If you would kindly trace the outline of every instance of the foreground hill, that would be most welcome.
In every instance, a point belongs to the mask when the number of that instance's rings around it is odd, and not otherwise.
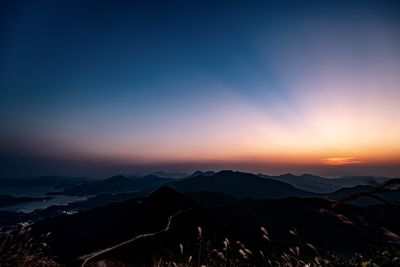
[[[50,253],[56,256],[61,262],[74,265],[83,262],[77,258],[79,257],[124,243],[103,254],[100,254],[93,259],[94,262],[104,258],[110,258],[137,266],[152,266],[154,256],[178,260],[168,255],[178,254],[179,244],[184,243],[185,249],[194,249],[196,242],[198,226],[207,226],[207,236],[210,240],[226,236],[235,236],[234,232],[230,230],[228,226],[217,220],[204,209],[187,197],[169,188],[163,187],[146,198],[136,198],[120,203],[112,204],[70,216],[61,216],[45,220],[33,225],[33,232],[39,236],[44,233],[51,232]],[[139,235],[157,233],[156,235],[126,243],[124,242]]]
[[[383,227],[395,232],[400,232],[400,225],[396,219],[400,212],[399,206],[373,206],[364,208],[347,205],[332,207],[332,202],[321,199],[311,199],[289,198],[272,200],[252,199],[240,199],[220,193],[206,192],[187,192],[186,196],[170,188],[163,187],[145,198],[137,198],[68,216],[60,216],[42,221],[32,226],[33,232],[37,237],[50,232],[49,253],[54,256],[61,262],[73,266],[82,264],[89,265],[96,262],[109,263],[125,266],[151,266],[160,259],[169,262],[186,262],[191,255],[193,261],[212,266],[210,260],[219,255],[212,250],[223,251],[225,237],[230,241],[232,260],[237,260],[238,247],[244,246],[250,251],[256,252],[246,259],[248,264],[259,266],[264,261],[258,251],[263,250],[275,257],[290,247],[300,246],[305,257],[316,255],[312,248],[316,247],[320,256],[332,252],[344,255],[349,255],[357,251],[367,255],[373,254],[376,250],[390,246],[384,234]],[[260,226],[267,227],[270,242],[261,236]],[[203,249],[199,259],[199,238],[198,227],[201,227]]]
[[[321,250],[347,254],[352,251],[359,251],[365,253],[369,253],[388,244],[387,239],[383,234],[383,226],[396,232],[400,232],[400,206],[392,205],[379,205],[364,207],[359,207],[351,205],[344,205],[334,206],[332,201],[314,198],[287,198],[270,200],[266,199],[240,199],[221,194],[206,192],[188,192],[186,195],[200,204],[213,214],[217,214],[224,220],[247,231],[249,236],[256,235],[259,226],[265,225],[270,229],[271,237],[280,247],[289,244],[292,237],[286,235],[289,229],[295,228],[301,237]]]
[[[386,190],[382,191],[377,190],[377,187],[369,185],[359,185],[354,187],[344,188],[340,189],[326,196],[330,198],[339,200],[344,199],[361,194],[366,196],[361,198],[357,198],[347,201],[354,205],[359,205],[364,206],[380,204],[385,203],[391,203],[395,204],[400,205],[400,188],[394,188],[390,190]]]

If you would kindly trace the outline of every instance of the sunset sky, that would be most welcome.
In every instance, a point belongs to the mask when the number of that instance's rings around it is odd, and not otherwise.
[[[105,176],[112,174],[155,171],[159,170],[189,172],[199,169],[232,169],[270,174],[283,173],[312,173],[329,176],[356,175],[377,175],[400,176],[400,1],[158,1],[44,1],[3,1],[0,5],[0,176],[47,175],[55,174]]]

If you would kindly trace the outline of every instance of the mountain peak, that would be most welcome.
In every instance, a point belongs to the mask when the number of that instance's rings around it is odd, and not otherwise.
[[[287,173],[280,176],[292,177],[296,177],[297,176],[291,173]]]
[[[239,173],[232,170],[222,170],[216,174],[226,174]]]
[[[215,172],[213,171],[206,171],[196,170],[196,171],[192,173],[189,177],[194,177],[202,175],[205,176],[211,176],[215,174]]]

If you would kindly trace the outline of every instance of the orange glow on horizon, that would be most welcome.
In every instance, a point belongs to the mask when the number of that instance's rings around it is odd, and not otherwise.
[[[333,158],[329,158],[323,159],[321,160],[323,164],[327,165],[336,166],[353,165],[357,165],[362,163],[362,161],[356,159],[351,157],[331,157]]]

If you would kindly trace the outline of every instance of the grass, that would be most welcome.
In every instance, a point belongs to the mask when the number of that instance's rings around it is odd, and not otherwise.
[[[195,251],[185,251],[185,244],[177,243],[177,254],[174,258],[179,260],[169,261],[162,258],[154,259],[153,267],[234,267],[257,266],[270,267],[274,266],[281,267],[352,267],[385,267],[400,266],[400,236],[387,229],[383,229],[385,235],[392,244],[392,248],[378,251],[372,256],[368,257],[358,253],[345,257],[329,253],[321,254],[312,244],[302,241],[297,230],[293,228],[288,231],[288,236],[292,236],[296,244],[279,251],[270,236],[268,229],[262,225],[259,230],[261,242],[258,248],[250,248],[240,240],[235,241],[225,238],[218,243],[214,244],[210,241],[204,239],[204,227],[197,227],[198,237]],[[35,240],[31,237],[30,230],[27,226],[21,226],[17,231],[0,234],[0,267],[7,267],[57,267],[62,265],[57,263],[53,258],[46,256],[47,245],[45,241],[50,234],[44,235]],[[110,259],[88,264],[88,266],[104,266],[112,267],[129,265]]]
[[[43,235],[38,239],[34,239],[31,235],[29,226],[21,225],[17,230],[10,232],[0,232],[0,267],[53,267],[60,266],[51,258],[46,255],[47,245],[46,240],[50,233]]]
[[[265,245],[254,251],[247,248],[245,244],[240,241],[232,242],[227,238],[221,241],[222,246],[212,246],[209,241],[199,240],[199,245],[198,258],[194,261],[191,255],[185,256],[182,251],[182,244],[180,244],[181,258],[181,262],[171,261],[164,261],[160,258],[154,263],[153,267],[230,267],[261,266],[270,267],[274,266],[281,267],[377,267],[387,267],[400,266],[400,247],[397,245],[400,240],[400,236],[385,229],[388,238],[394,241],[395,246],[378,251],[373,255],[369,257],[358,253],[345,257],[329,253],[321,254],[318,251],[312,244],[306,242],[302,242],[296,229],[289,230],[288,235],[291,235],[299,241],[297,245],[288,248],[280,252],[277,251],[273,242],[270,238],[266,227],[260,227],[260,235],[265,241]]]

